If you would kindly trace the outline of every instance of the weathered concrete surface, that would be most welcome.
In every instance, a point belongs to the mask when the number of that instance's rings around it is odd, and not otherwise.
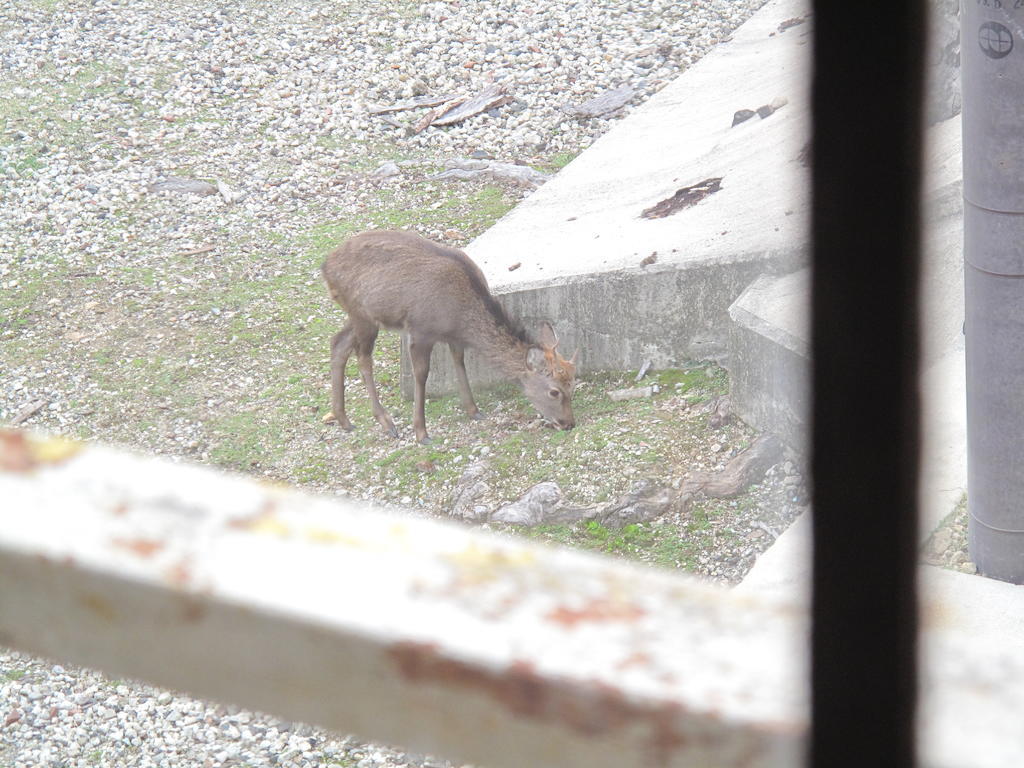
[[[933,364],[952,350],[963,347],[964,293],[963,260],[963,215],[961,118],[957,116],[929,128],[926,132],[923,159],[924,181],[921,282],[922,358],[925,365]]]
[[[1024,587],[929,566],[921,566],[918,572],[921,607],[921,677],[918,723],[921,765],[940,765],[947,762],[956,744],[975,732],[985,719],[993,718],[1009,727],[1012,718],[1020,716],[1008,706],[1023,697],[1021,687],[1007,681],[1024,657]],[[770,550],[763,554],[736,591],[756,599],[794,600],[807,606],[810,595],[810,518],[807,514],[795,522]],[[1007,742],[977,745],[994,760],[1016,765],[1022,759],[1018,748]],[[972,681],[968,698],[950,699],[942,694],[940,679],[946,675]]]
[[[629,116],[470,245],[466,251],[479,264],[506,307],[530,329],[545,318],[553,322],[568,353],[580,346],[580,371],[631,368],[650,358],[658,365],[723,354],[728,323],[727,306],[768,263],[799,259],[805,249],[808,174],[800,159],[809,135],[807,96],[810,23],[803,23],[779,32],[780,23],[806,14],[803,0],[773,0],[724,42]],[[641,213],[686,186],[721,176],[721,189],[694,206],[660,219],[642,218]],[[439,349],[432,360],[430,392],[453,391],[448,355]],[[756,116],[731,128],[735,111],[756,108],[784,99],[787,103],[764,120]],[[489,371],[469,352],[467,362],[473,381],[489,381]],[[405,394],[412,392],[409,371],[402,372]],[[654,264],[640,266],[653,253]]]
[[[962,332],[964,312],[962,245],[963,215],[960,152],[960,119],[956,117],[930,129],[926,133],[921,286],[922,381],[923,441],[920,490],[923,535],[927,535],[956,506],[966,489],[966,419],[964,385],[964,349]],[[788,275],[762,275],[747,288],[729,310],[735,324],[730,332],[729,366],[733,384],[731,403],[739,416],[761,430],[777,432],[791,446],[799,450],[805,445],[809,403],[807,392],[809,369],[809,271],[802,270]]]
[[[810,274],[806,268],[781,276],[764,274],[752,283],[728,309],[733,323],[729,335],[729,366],[731,377],[731,400],[734,410],[741,419],[763,431],[776,433],[790,446],[802,452],[806,443],[810,402],[809,395],[808,301]]]
[[[626,369],[638,367],[645,360],[651,360],[656,368],[688,360],[720,357],[724,354],[728,316],[724,308],[763,270],[764,260],[752,257],[734,259],[723,258],[696,268],[677,269],[669,265],[566,278],[553,285],[528,287],[502,295],[502,302],[510,315],[522,321],[527,330],[535,331],[544,319],[552,322],[560,338],[560,352],[568,356],[579,347],[581,370]],[[428,391],[433,394],[455,390],[447,347],[437,346],[432,357]],[[467,371],[474,382],[492,382],[496,378],[487,365],[471,349],[466,356]],[[412,381],[406,353],[402,355],[403,392]]]

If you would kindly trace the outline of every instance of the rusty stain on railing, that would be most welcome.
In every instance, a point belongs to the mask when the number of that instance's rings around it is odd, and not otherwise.
[[[0,471],[25,473],[49,464],[57,464],[70,458],[81,449],[82,443],[61,437],[51,436],[41,437],[19,430],[0,428]]]

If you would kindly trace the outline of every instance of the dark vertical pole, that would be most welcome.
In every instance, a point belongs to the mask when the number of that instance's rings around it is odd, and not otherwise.
[[[916,685],[916,609],[915,562],[917,534],[916,488],[918,453],[918,225],[923,53],[926,5],[923,0],[893,0],[879,9],[855,2],[814,2],[813,156],[813,397],[812,458],[814,511],[811,764],[821,768],[914,765],[914,712]]]
[[[1024,7],[1017,0],[1001,2],[966,2],[961,16],[965,224],[964,228],[966,336],[969,540],[970,556],[984,575],[1020,584],[1024,582],[1024,399],[1021,391],[1024,380],[1024,132],[1020,126],[1024,117]]]

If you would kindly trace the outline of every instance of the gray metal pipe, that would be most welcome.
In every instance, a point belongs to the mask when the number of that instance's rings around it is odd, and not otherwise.
[[[970,556],[984,576],[1024,584],[1024,0],[963,0],[961,12],[962,106],[965,218],[964,252],[965,270],[969,542]]]

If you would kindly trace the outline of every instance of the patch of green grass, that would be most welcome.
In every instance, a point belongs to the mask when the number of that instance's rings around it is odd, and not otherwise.
[[[34,175],[35,171],[39,170],[45,166],[44,160],[40,158],[39,154],[35,151],[29,150],[13,163],[11,167],[18,176],[27,176]]]
[[[655,522],[628,525],[620,529],[609,528],[596,521],[587,521],[569,525],[541,525],[521,532],[528,537],[549,543],[603,553],[648,563],[660,567],[696,571],[696,555],[700,546],[672,524]]]
[[[408,229],[419,227],[458,231],[467,236],[482,232],[512,208],[516,200],[499,186],[491,185],[477,188],[473,187],[441,186],[425,182],[413,186],[402,195],[391,189],[380,189],[377,194],[378,207],[355,217],[325,222],[313,228],[300,238],[299,246],[319,259],[350,235],[368,228],[383,229]]]
[[[25,326],[30,322],[37,300],[51,283],[51,278],[33,277],[27,271],[18,281],[17,287],[10,289],[0,289],[0,331],[17,330]],[[60,276],[61,270],[58,270],[58,280]]]
[[[44,11],[49,11],[64,7],[67,3],[67,0],[30,0],[30,4],[33,8]]]
[[[86,65],[70,79],[58,76],[57,67],[50,62],[36,72],[27,94],[14,95],[15,81],[0,81],[0,135],[7,135],[17,130],[29,136],[37,135],[44,125],[51,131],[59,130],[65,145],[71,144],[88,132],[95,131],[100,125],[95,122],[86,123],[69,119],[71,111],[90,95],[113,91],[123,79],[122,72],[101,61],[95,61]],[[20,172],[30,173],[45,163],[40,147],[31,147],[27,144],[14,154],[13,167]],[[105,75],[103,84],[96,84],[97,78]]]
[[[27,670],[18,668],[4,671],[3,678],[12,682],[21,680],[26,676]]]
[[[269,420],[264,418],[255,410],[217,416],[209,422],[209,430],[214,439],[214,443],[210,450],[210,458],[220,466],[234,469],[247,470],[264,465],[270,465],[287,447],[281,443],[281,434]]]
[[[149,288],[155,287],[157,280],[157,274],[155,268],[151,267],[137,266],[125,267],[120,270],[122,278],[126,280],[129,284],[134,283]]]
[[[659,371],[654,374],[654,379],[663,390],[670,390],[674,392],[693,393],[697,399],[703,400],[714,396],[726,394],[728,390],[728,375],[726,371],[718,366],[708,364],[682,369],[667,369]]]
[[[303,238],[306,249],[320,254],[324,256],[331,250],[339,245],[345,238],[362,230],[362,225],[355,221],[346,219],[332,222],[326,222],[311,229]]]
[[[335,476],[337,469],[325,455],[317,455],[307,459],[302,463],[296,466],[294,471],[296,481],[300,483],[327,483]]]
[[[511,209],[515,202],[501,187],[489,185],[478,189],[465,197],[460,197],[455,194],[449,196],[444,205],[438,210],[441,217],[452,216],[451,221],[446,223],[463,230],[481,232],[489,227]]]
[[[606,553],[624,556],[651,545],[653,537],[650,531],[635,524],[628,525],[619,530],[608,528],[595,521],[587,521],[581,531],[589,543],[588,548],[597,549]]]
[[[562,169],[578,156],[579,152],[561,152],[553,155],[545,161],[534,166],[538,170],[548,173],[554,173]]]

